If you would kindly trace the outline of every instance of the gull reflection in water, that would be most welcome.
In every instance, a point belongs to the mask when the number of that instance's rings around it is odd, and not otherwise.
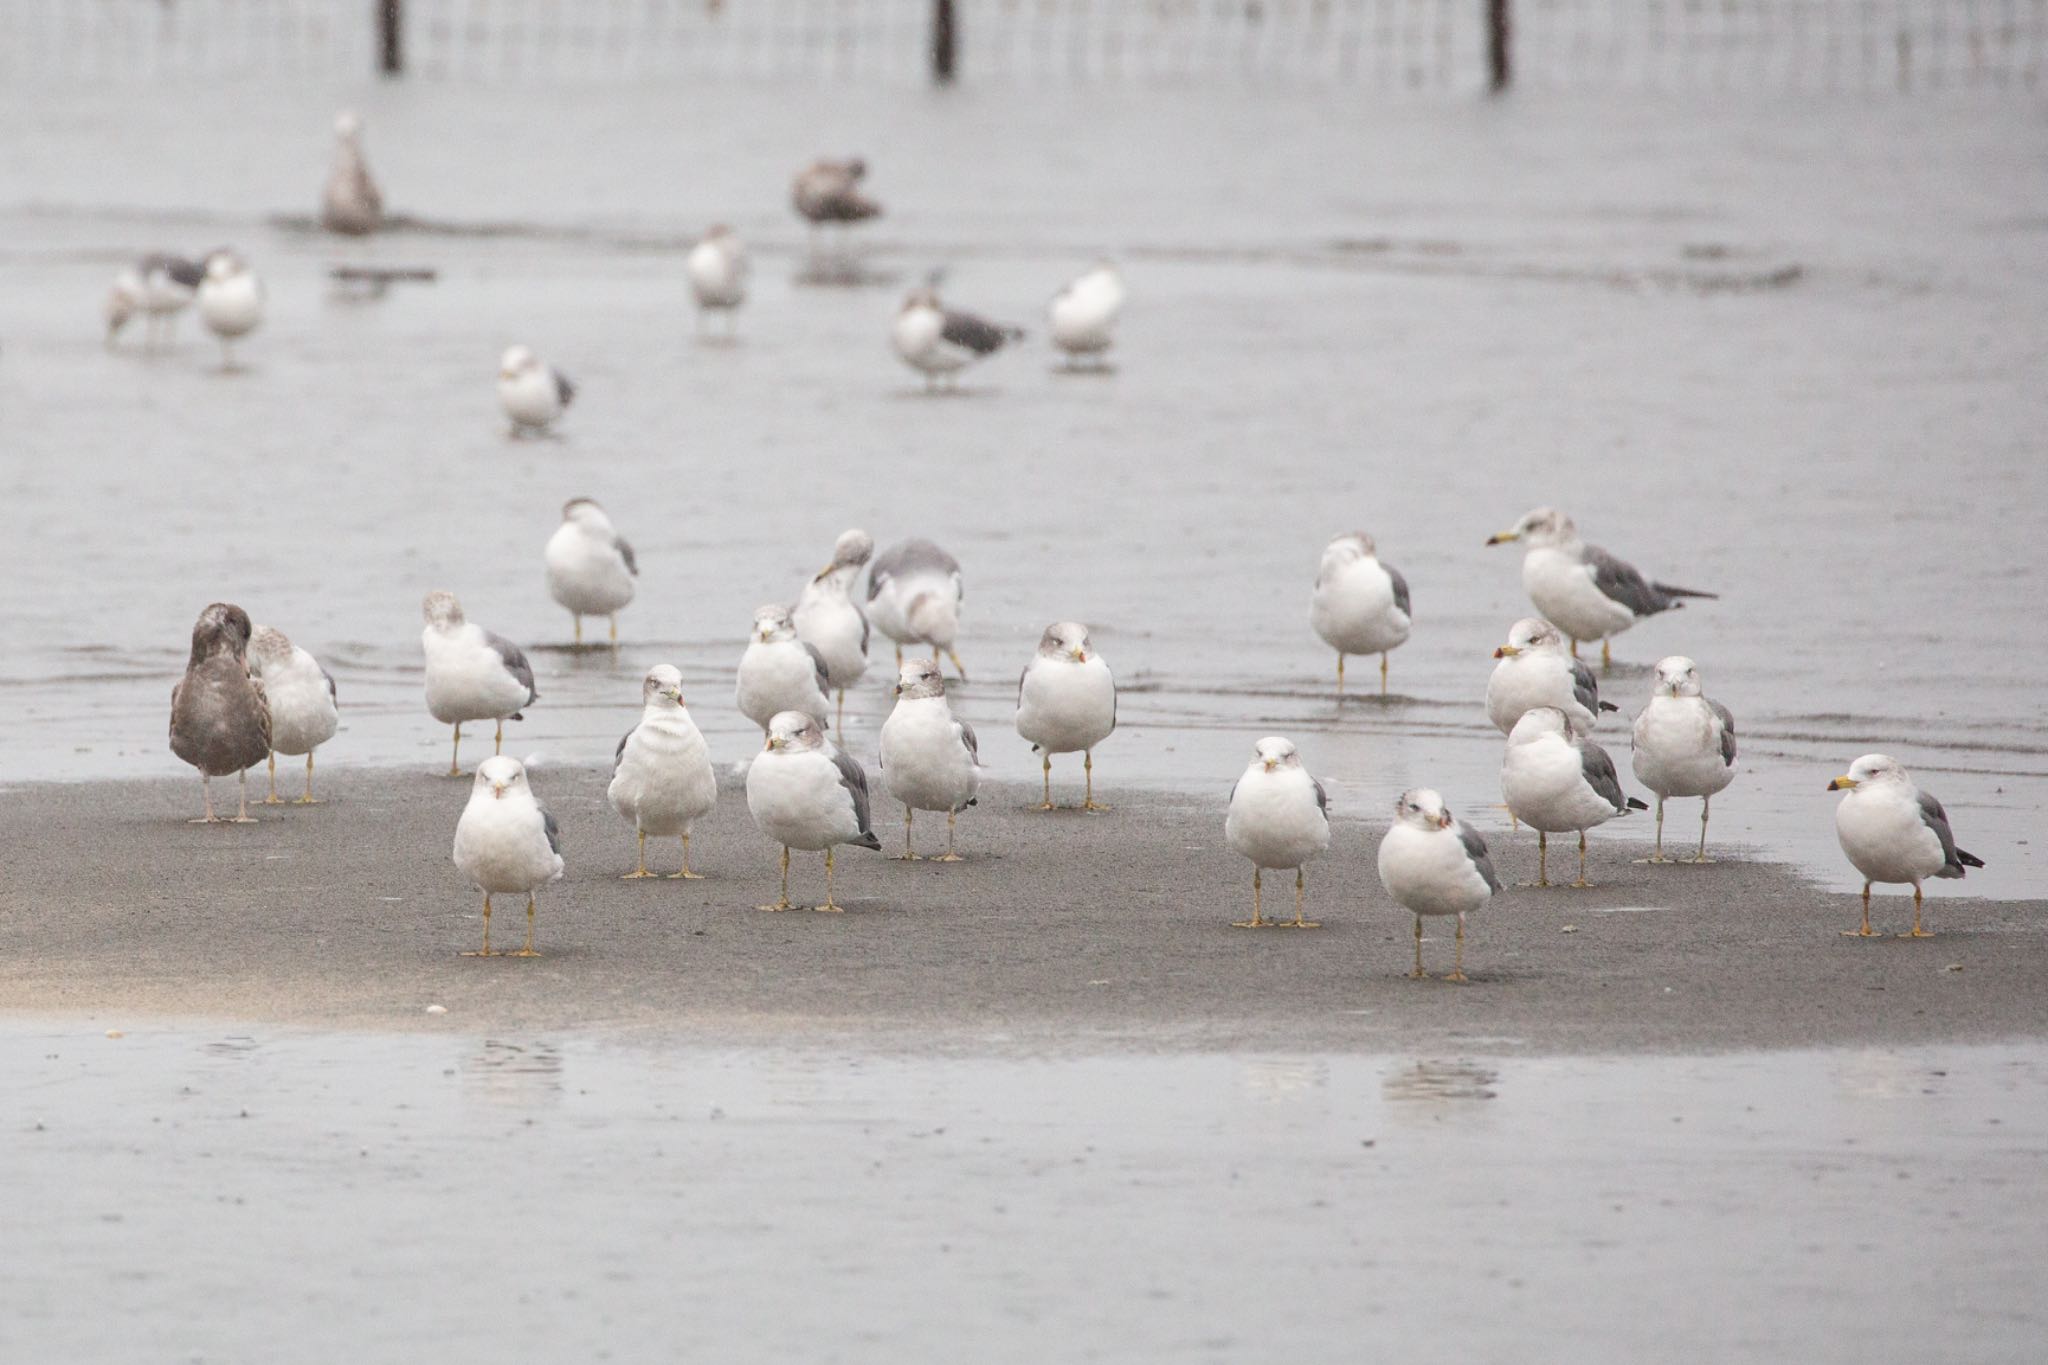
[[[563,1059],[556,1045],[545,1041],[513,1042],[489,1039],[459,1059],[459,1075],[465,1095],[486,1102],[516,1107],[530,1107],[559,1104],[562,1094]]]
[[[1436,1103],[1495,1099],[1498,1073],[1489,1067],[1467,1060],[1419,1059],[1412,1062],[1396,1064],[1383,1079],[1382,1096],[1386,1101],[1405,1103]]]

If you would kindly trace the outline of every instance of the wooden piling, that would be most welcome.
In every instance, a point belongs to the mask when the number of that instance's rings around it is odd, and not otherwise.
[[[954,0],[934,0],[931,34],[931,57],[933,78],[937,84],[951,84],[955,77],[957,48],[957,26]]]
[[[1485,0],[1488,56],[1488,90],[1493,93],[1503,92],[1509,87],[1512,75],[1511,50],[1512,26],[1509,0]]]
[[[403,67],[402,27],[402,0],[377,0],[377,15],[380,71],[386,76],[402,75]]]

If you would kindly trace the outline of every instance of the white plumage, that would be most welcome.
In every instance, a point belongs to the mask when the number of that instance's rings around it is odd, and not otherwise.
[[[818,651],[799,639],[788,608],[767,604],[755,612],[753,634],[739,664],[736,685],[736,701],[740,712],[767,731],[774,716],[783,711],[801,711],[823,722],[831,713],[826,666]]]
[[[1862,892],[1863,918],[1858,936],[1873,936],[1868,915],[1872,883],[1911,884],[1914,889],[1914,926],[1904,937],[1929,937],[1922,925],[1922,881],[1931,878],[1962,878],[1969,867],[1984,867],[1983,860],[1958,848],[1944,808],[1937,798],[1919,790],[1901,764],[1885,754],[1867,754],[1854,761],[1846,775],[1831,780],[1828,789],[1845,791],[1836,811],[1837,834],[1844,852],[1865,880]]]
[[[589,498],[576,498],[563,505],[562,522],[547,542],[544,553],[548,590],[555,601],[573,614],[575,641],[582,641],[581,617],[587,614],[611,618],[610,639],[617,641],[616,613],[634,600],[638,563],[632,546],[619,534],[600,505]]]
[[[208,258],[205,274],[197,290],[198,307],[203,322],[221,342],[224,368],[233,367],[232,342],[256,329],[262,320],[266,294],[261,281],[235,253],[221,250]]]
[[[1525,713],[1510,731],[1502,768],[1502,793],[1514,817],[1539,830],[1539,885],[1547,886],[1547,833],[1578,832],[1580,864],[1575,886],[1589,885],[1585,878],[1585,831],[1632,809],[1646,809],[1645,803],[1623,795],[1612,760],[1600,746],[1575,732],[1560,709],[1540,706]]]
[[[1579,642],[1601,639],[1603,662],[1610,660],[1609,639],[1644,617],[1681,607],[1685,598],[1712,598],[1715,594],[1649,581],[1640,571],[1601,548],[1583,542],[1572,519],[1552,507],[1538,507],[1525,514],[1512,529],[1489,538],[1488,545],[1525,540],[1529,546],[1522,567],[1523,586],[1540,614],[1571,638],[1574,655]]]
[[[693,248],[686,259],[686,270],[697,306],[700,330],[706,314],[719,313],[727,318],[728,332],[735,325],[737,309],[745,302],[749,262],[744,244],[728,225],[716,224]]]
[[[1106,662],[1094,651],[1086,627],[1076,622],[1056,622],[1045,630],[1034,655],[1020,675],[1016,731],[1043,756],[1044,791],[1041,809],[1054,809],[1049,791],[1052,755],[1083,751],[1086,782],[1085,810],[1102,809],[1092,798],[1092,749],[1110,736],[1116,726],[1116,692],[1113,676]]]
[[[105,301],[106,342],[111,346],[116,336],[135,313],[142,313],[145,320],[145,349],[151,349],[172,339],[176,315],[191,303],[206,271],[203,264],[163,253],[151,253],[116,275]]]
[[[880,731],[880,761],[885,789],[905,807],[905,859],[916,859],[911,839],[912,812],[917,809],[948,813],[948,845],[940,861],[955,861],[954,832],[957,812],[975,803],[980,777],[977,737],[971,725],[951,713],[943,677],[935,660],[911,659],[900,666],[896,703]]]
[[[1048,309],[1051,336],[1056,345],[1070,357],[1100,360],[1114,343],[1115,330],[1125,299],[1125,287],[1114,265],[1102,261],[1070,282],[1051,302]]]
[[[525,346],[516,345],[503,352],[497,383],[497,390],[501,407],[512,423],[513,435],[537,433],[553,425],[563,414],[577,393],[574,384]]]
[[[525,947],[514,955],[537,956],[533,944],[535,910],[533,894],[538,887],[560,879],[564,870],[558,826],[532,791],[523,764],[508,756],[498,755],[479,764],[469,799],[456,828],[452,861],[484,896],[483,948],[479,956],[495,955],[489,942],[492,895],[524,892],[528,897],[528,933]]]
[[[867,614],[874,627],[896,643],[897,663],[901,665],[903,645],[925,646],[948,655],[964,682],[966,674],[955,648],[964,591],[960,565],[951,554],[927,539],[915,538],[896,544],[876,557],[869,571]]]
[[[1505,735],[1528,710],[1544,706],[1558,708],[1580,731],[1589,731],[1596,725],[1599,713],[1618,709],[1599,700],[1597,679],[1588,665],[1569,656],[1563,636],[1551,624],[1537,618],[1522,618],[1511,628],[1507,642],[1493,652],[1497,662],[1487,683],[1486,707],[1489,720]]]
[[[1662,837],[1665,801],[1672,797],[1699,797],[1703,799],[1699,848],[1691,862],[1709,863],[1704,851],[1711,797],[1728,786],[1734,777],[1737,751],[1733,717],[1726,707],[1703,697],[1696,663],[1685,656],[1670,656],[1657,663],[1651,698],[1632,726],[1632,766],[1636,779],[1656,795],[1656,845],[1649,862],[1663,864]]]
[[[828,745],[818,720],[800,711],[784,711],[770,719],[764,749],[749,766],[746,784],[748,809],[763,834],[783,846],[781,896],[777,904],[760,907],[769,910],[789,909],[788,874],[791,849],[826,852],[827,896],[819,911],[839,911],[833,899],[833,848],[843,843],[878,850],[881,846],[870,825],[868,785],[860,765],[842,751]]]
[[[454,727],[454,755],[459,756],[460,725],[475,720],[497,720],[498,747],[502,747],[503,720],[522,719],[521,709],[538,698],[534,675],[525,653],[509,641],[467,621],[458,600],[451,592],[429,592],[423,603],[424,628],[422,633],[427,707],[434,719]],[[455,756],[451,758],[450,776],[460,775]]]
[[[1379,561],[1373,537],[1362,531],[1336,536],[1323,551],[1311,599],[1310,623],[1320,638],[1338,652],[1338,691],[1342,692],[1346,654],[1381,654],[1381,690],[1386,691],[1387,652],[1408,640],[1411,624],[1409,590],[1401,573]]]
[[[832,561],[804,584],[791,615],[799,639],[816,649],[824,661],[830,686],[836,691],[843,733],[844,690],[857,684],[867,671],[870,634],[868,618],[851,598],[852,585],[873,553],[873,542],[864,530],[849,529],[836,540]]]
[[[683,702],[681,673],[673,665],[661,664],[650,670],[643,682],[643,712],[637,724],[620,739],[606,796],[616,812],[635,827],[639,847],[635,878],[651,876],[645,865],[646,838],[680,836],[683,851],[682,868],[673,878],[696,878],[688,863],[692,823],[709,813],[716,804],[717,782],[706,744]]]
[[[1415,962],[1410,975],[1418,980],[1425,976],[1422,961],[1422,917],[1456,915],[1457,919],[1456,960],[1447,980],[1463,981],[1462,960],[1466,915],[1483,907],[1501,887],[1482,837],[1451,815],[1437,791],[1413,788],[1395,802],[1395,820],[1380,843],[1377,860],[1379,876],[1390,897],[1414,916]]]
[[[1320,926],[1304,918],[1305,877],[1302,864],[1326,851],[1330,841],[1326,790],[1303,766],[1296,745],[1283,737],[1262,738],[1255,747],[1254,756],[1233,787],[1228,802],[1224,834],[1231,848],[1254,863],[1254,911],[1250,919],[1234,922],[1237,927],[1256,928],[1278,923],[1303,928]],[[1296,871],[1296,911],[1294,921],[1266,921],[1262,913],[1262,870],[1291,868]]]
[[[262,682],[271,713],[270,793],[265,803],[278,803],[275,780],[275,755],[307,756],[305,790],[298,804],[313,804],[312,783],[315,750],[338,732],[339,718],[335,681],[312,655],[272,627],[257,626],[247,651],[250,674]]]
[[[951,379],[962,368],[994,354],[1023,335],[1020,330],[944,307],[935,291],[927,288],[915,291],[906,298],[891,328],[891,342],[901,360],[924,375],[928,385]]]

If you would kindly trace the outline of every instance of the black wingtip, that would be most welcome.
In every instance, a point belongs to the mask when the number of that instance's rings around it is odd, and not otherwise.
[[[1649,809],[1647,803],[1640,799],[1633,797],[1628,797],[1626,800],[1626,805],[1629,810],[1645,810]]]
[[[1986,864],[1974,854],[1958,849],[1956,855],[1958,862],[1964,866],[1981,868]]]
[[[1602,700],[1598,704],[1598,710],[1602,712],[1618,712],[1620,708],[1616,704]]]
[[[859,838],[852,841],[856,846],[879,852],[882,846],[878,837],[873,831],[867,831]]]
[[[519,712],[515,712],[507,717],[508,720],[519,721],[523,721],[523,714]]]

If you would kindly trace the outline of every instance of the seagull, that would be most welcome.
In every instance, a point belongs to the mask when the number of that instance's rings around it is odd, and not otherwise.
[[[1337,536],[1324,549],[1311,599],[1310,622],[1317,635],[1338,652],[1337,691],[1342,697],[1346,654],[1380,654],[1381,695],[1387,691],[1388,651],[1408,640],[1411,624],[1409,587],[1400,572],[1378,559],[1373,538],[1362,530]]]
[[[874,552],[873,541],[864,530],[848,529],[836,540],[831,562],[804,584],[791,616],[799,638],[814,648],[825,661],[830,686],[836,691],[837,730],[843,737],[843,709],[846,689],[857,684],[867,669],[870,632],[868,618],[850,597],[852,586]]]
[[[1443,979],[1456,982],[1468,980],[1461,969],[1466,915],[1483,907],[1502,888],[1482,836],[1451,815],[1437,791],[1419,787],[1403,793],[1395,803],[1395,820],[1381,841],[1377,862],[1380,879],[1389,896],[1414,916],[1415,962],[1410,978],[1424,979],[1421,948],[1423,915],[1457,915],[1455,968]]]
[[[252,634],[251,620],[239,605],[212,603],[201,613],[193,628],[187,672],[173,690],[169,732],[172,753],[201,772],[206,815],[193,823],[219,823],[210,796],[210,777],[239,774],[241,786],[240,807],[232,823],[254,823],[247,811],[246,769],[270,753],[272,719],[263,684],[250,674],[246,653]]]
[[[1092,799],[1092,749],[1113,733],[1116,723],[1116,689],[1111,671],[1100,655],[1093,652],[1086,626],[1075,622],[1057,622],[1045,629],[1034,656],[1020,674],[1016,731],[1043,756],[1044,794],[1040,810],[1054,810],[1050,792],[1051,757],[1058,753],[1083,752],[1086,793],[1082,810],[1107,810]]]
[[[1854,761],[1846,775],[1832,779],[1827,788],[1846,792],[1836,811],[1837,834],[1845,854],[1863,877],[1861,929],[1845,932],[1845,936],[1873,937],[1869,916],[1872,883],[1912,883],[1914,891],[1914,926],[1899,937],[1932,937],[1922,926],[1922,881],[1927,878],[1963,878],[1968,868],[1986,866],[1980,858],[1958,848],[1941,801],[1917,788],[1901,764],[1885,754],[1867,754]]]
[[[1326,851],[1330,842],[1327,790],[1303,766],[1296,746],[1286,738],[1274,736],[1258,740],[1253,758],[1230,791],[1224,833],[1231,848],[1254,862],[1254,909],[1251,919],[1233,922],[1234,927],[1254,928],[1287,925],[1291,922],[1262,918],[1262,871],[1269,868],[1296,870],[1296,913],[1290,927],[1315,928],[1321,924],[1304,919],[1305,878],[1302,864]]]
[[[645,849],[648,836],[681,836],[682,868],[669,879],[698,879],[688,864],[691,823],[709,813],[716,804],[717,785],[707,746],[683,702],[681,673],[673,665],[661,664],[650,670],[643,682],[643,712],[639,722],[620,739],[607,795],[615,811],[634,824],[638,838],[638,864],[627,880],[655,876],[647,870]]]
[[[811,234],[812,256],[817,256],[818,229],[835,223],[843,229],[881,215],[881,205],[861,192],[859,184],[866,174],[866,163],[858,157],[842,161],[820,159],[798,173],[792,185],[792,202],[796,212],[807,221]]]
[[[1539,832],[1539,886],[1547,886],[1547,832],[1579,832],[1579,873],[1573,887],[1591,886],[1585,877],[1586,830],[1632,810],[1648,809],[1645,802],[1623,794],[1612,759],[1600,746],[1576,732],[1561,709],[1537,706],[1524,714],[1510,731],[1502,771],[1502,792],[1513,815]]]
[[[382,196],[370,174],[360,146],[361,122],[352,111],[345,111],[336,116],[335,129],[337,142],[334,163],[324,190],[321,223],[328,231],[351,236],[367,235],[379,229],[383,219]]]
[[[340,724],[335,680],[310,652],[293,644],[282,632],[268,626],[255,627],[247,651],[250,673],[262,684],[270,709],[269,793],[264,804],[282,804],[276,789],[276,755],[306,755],[305,792],[294,804],[318,804],[312,793],[315,749],[334,736]]]
[[[1600,713],[1618,711],[1616,705],[1599,700],[1597,678],[1589,666],[1568,654],[1563,637],[1552,624],[1534,617],[1518,620],[1509,632],[1508,641],[1493,652],[1497,662],[1486,687],[1486,708],[1489,719],[1505,735],[1526,711],[1542,705],[1561,710],[1576,728],[1589,732],[1596,724]]]
[[[749,766],[746,782],[748,809],[761,831],[783,847],[781,892],[778,903],[757,907],[770,912],[794,908],[787,895],[791,848],[825,852],[826,898],[815,910],[835,913],[844,909],[833,900],[833,849],[842,843],[879,851],[882,845],[870,826],[868,785],[862,767],[838,748],[828,745],[817,718],[791,709],[775,715],[768,724],[764,751]]]
[[[456,595],[446,591],[429,592],[423,602],[426,701],[433,718],[454,728],[449,777],[462,776],[458,764],[461,723],[492,718],[497,721],[494,753],[502,753],[503,721],[523,719],[522,708],[538,699],[533,670],[523,651],[507,639],[467,622]]]
[[[1113,344],[1115,327],[1125,299],[1125,289],[1116,267],[1105,259],[1075,278],[1054,297],[1049,306],[1050,333],[1054,342],[1069,358],[1069,368],[1078,368],[1085,359],[1095,368],[1107,368],[1106,354]]]
[[[971,724],[953,715],[946,698],[946,685],[936,659],[911,659],[902,664],[894,691],[898,700],[880,730],[880,765],[887,792],[904,805],[905,851],[900,860],[917,860],[911,833],[914,808],[948,813],[947,852],[934,861],[959,861],[954,845],[957,812],[975,804],[980,777],[977,736]]]
[[[601,506],[591,498],[577,497],[563,504],[562,522],[544,547],[548,589],[555,601],[573,614],[575,644],[582,644],[581,617],[586,614],[608,616],[610,623],[609,639],[615,647],[618,640],[616,613],[634,599],[637,562],[632,546],[618,534]]]
[[[908,294],[891,329],[892,344],[904,362],[924,375],[928,392],[953,381],[953,376],[965,366],[989,356],[1025,335],[1020,328],[993,323],[977,316],[944,308],[935,290],[927,287]]]
[[[966,681],[965,670],[954,647],[957,638],[959,609],[964,596],[960,566],[954,557],[929,540],[911,538],[884,551],[870,566],[866,613],[875,626],[896,643],[896,664],[902,665],[904,644],[928,646],[936,653],[942,651],[951,659],[962,681]]]
[[[828,669],[818,649],[799,639],[788,608],[772,604],[759,607],[754,614],[754,631],[737,669],[736,698],[739,710],[766,732],[777,713],[794,710],[810,714],[822,723],[831,710]]]
[[[543,432],[561,417],[576,395],[577,388],[567,377],[544,362],[526,346],[516,345],[507,349],[502,356],[497,388],[501,407],[512,422],[511,434],[516,437]]]
[[[214,253],[207,260],[204,275],[197,289],[198,306],[202,321],[221,341],[224,371],[234,370],[232,343],[253,330],[261,323],[265,301],[265,291],[262,283],[237,253],[223,249]]]
[[[172,338],[176,315],[192,302],[207,270],[203,264],[189,259],[162,253],[151,253],[117,275],[105,302],[106,340],[109,346],[135,312],[145,315],[145,350],[154,350],[160,342],[168,343]]]
[[[726,336],[731,337],[736,329],[737,310],[745,301],[749,262],[744,244],[729,226],[715,223],[688,254],[686,269],[698,309],[698,328],[701,335],[706,316],[716,311],[726,319]]]
[[[1656,665],[1651,700],[1634,721],[1632,733],[1632,767],[1637,780],[1656,794],[1656,847],[1649,863],[1669,863],[1661,850],[1665,802],[1670,796],[1703,798],[1699,847],[1691,862],[1701,864],[1712,862],[1704,853],[1711,797],[1728,786],[1733,779],[1737,752],[1734,718],[1726,706],[1703,697],[1696,663],[1685,656],[1669,656]]]
[[[468,801],[456,827],[452,854],[455,865],[484,896],[482,948],[465,956],[501,955],[490,947],[491,897],[495,894],[527,894],[528,927],[525,946],[510,955],[534,958],[535,889],[562,878],[564,867],[558,822],[531,790],[525,767],[511,756],[497,755],[479,764]]]
[[[1717,594],[1648,581],[1637,569],[1598,547],[1581,542],[1573,519],[1551,507],[1539,507],[1525,514],[1513,528],[1488,538],[1488,546],[1525,539],[1529,545],[1522,569],[1523,586],[1540,614],[1572,638],[1571,653],[1577,656],[1579,642],[1601,641],[1603,666],[1611,664],[1610,637],[1625,630],[1644,617],[1683,606],[1682,598],[1716,599]]]

